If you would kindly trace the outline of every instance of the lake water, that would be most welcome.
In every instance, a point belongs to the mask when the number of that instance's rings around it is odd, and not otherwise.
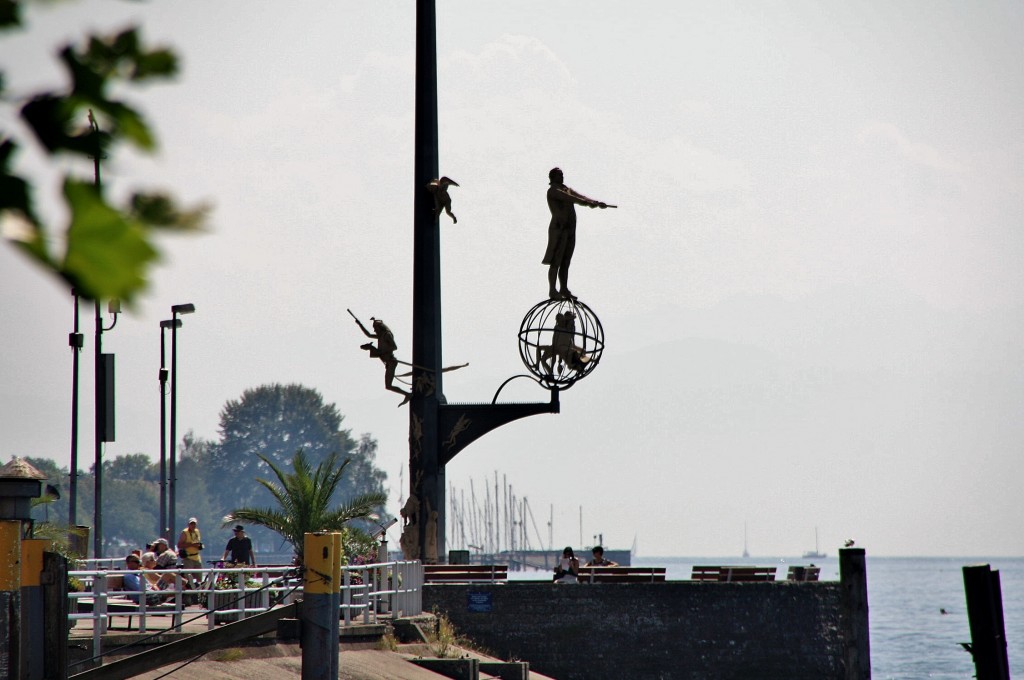
[[[974,564],[988,564],[1000,574],[1010,671],[1024,669],[1024,558],[914,558],[872,557],[867,555],[867,574],[872,677],[876,680],[920,680],[924,679],[957,680],[974,678],[973,658],[958,644],[971,640],[964,593],[962,567]],[[758,557],[638,557],[632,559],[635,566],[664,566],[668,580],[688,580],[695,564],[778,565],[783,578],[789,564],[809,564],[805,559]],[[821,580],[839,580],[838,558],[831,556],[813,563],[821,567]],[[511,572],[511,579],[548,579],[548,574],[537,572]]]

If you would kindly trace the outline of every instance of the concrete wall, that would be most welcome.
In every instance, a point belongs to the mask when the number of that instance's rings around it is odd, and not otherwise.
[[[571,585],[515,581],[503,584],[430,584],[424,588],[423,609],[446,613],[458,632],[500,657],[528,661],[532,669],[560,680],[621,677],[650,679],[735,680],[817,680],[846,678],[840,582],[703,583],[686,581],[645,584],[615,584]]]

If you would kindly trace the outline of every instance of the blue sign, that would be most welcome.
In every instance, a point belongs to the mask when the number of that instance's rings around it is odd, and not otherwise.
[[[467,595],[467,611],[475,613],[490,613],[493,609],[493,592],[469,591]]]

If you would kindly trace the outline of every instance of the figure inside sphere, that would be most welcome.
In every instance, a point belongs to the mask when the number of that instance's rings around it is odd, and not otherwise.
[[[548,265],[549,295],[550,299],[576,299],[567,286],[568,272],[575,246],[576,219],[575,204],[596,208],[617,207],[584,196],[564,184],[564,178],[562,170],[556,167],[549,172],[549,188],[547,192],[547,203],[552,216],[549,224],[547,248],[542,263]],[[556,290],[556,280],[560,286]]]
[[[592,359],[581,347],[575,345],[576,328],[575,323],[576,315],[571,309],[556,314],[556,321],[552,334],[552,344],[539,346],[537,352],[537,363],[548,375],[554,372],[552,359],[556,358],[574,371],[582,371]]]

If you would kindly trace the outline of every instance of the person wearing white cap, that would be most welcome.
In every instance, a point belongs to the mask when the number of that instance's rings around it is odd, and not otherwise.
[[[182,568],[187,569],[202,569],[201,551],[204,547],[202,543],[197,518],[190,516],[187,528],[180,533],[177,544],[178,554],[182,561]],[[196,574],[183,574],[191,589],[193,583],[201,581],[201,576]]]

